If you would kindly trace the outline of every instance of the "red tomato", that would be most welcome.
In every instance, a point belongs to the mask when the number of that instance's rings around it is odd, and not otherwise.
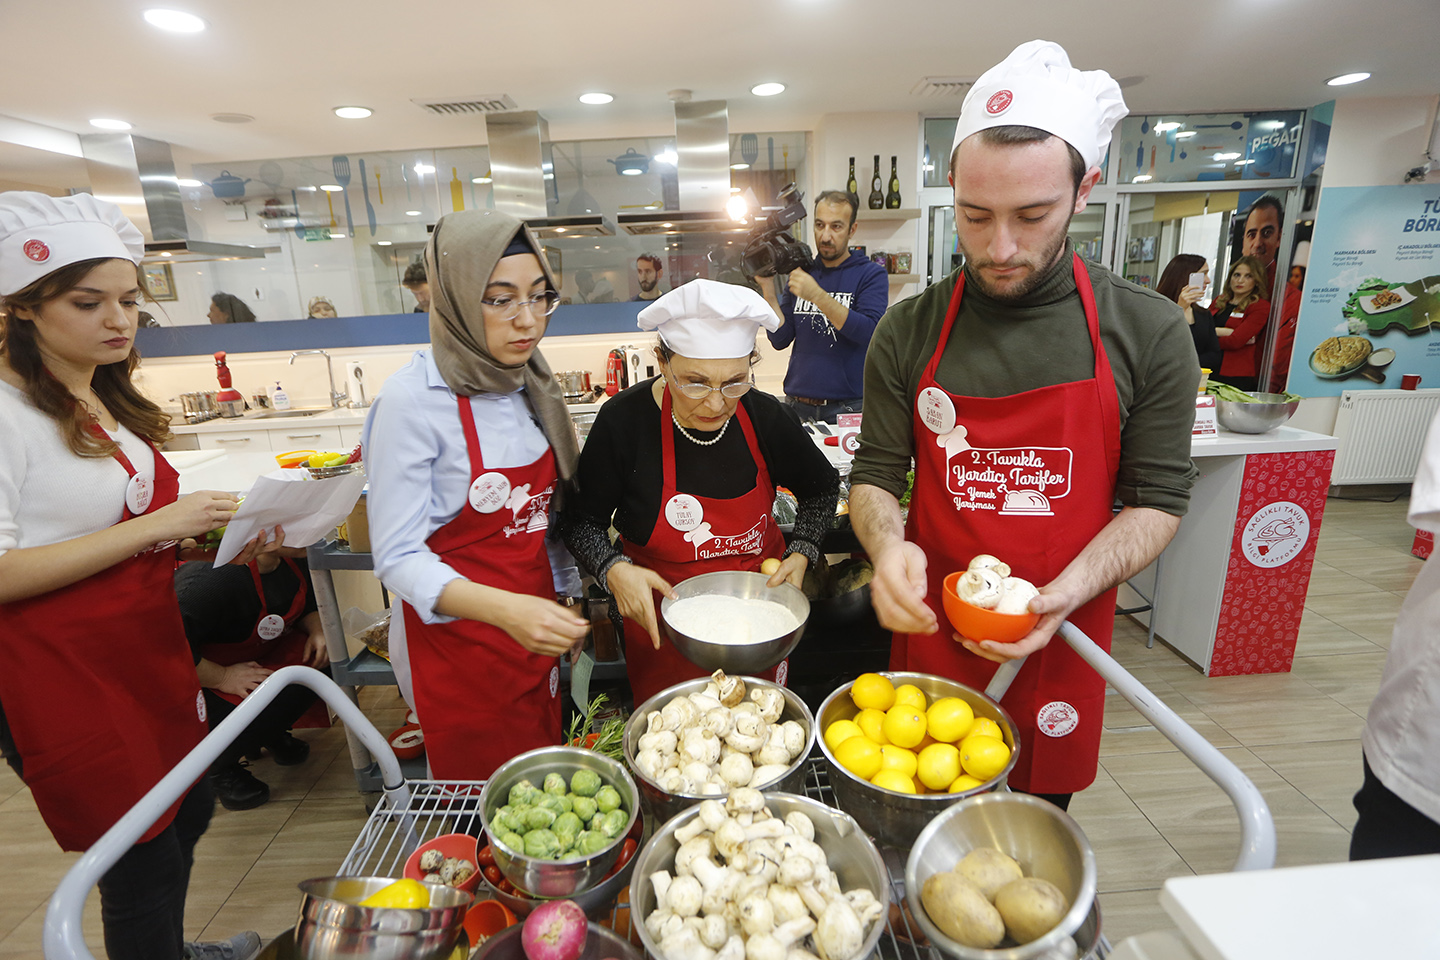
[[[500,870],[493,863],[481,869],[485,877],[493,886],[500,887],[504,879]]]
[[[638,847],[638,843],[635,839],[627,837],[622,846],[616,862],[616,870],[621,869],[627,864],[634,855]]]
[[[508,880],[503,878],[495,885],[501,892],[512,895],[516,895],[517,893],[516,889]]]
[[[477,861],[481,867],[489,867],[495,865],[495,859],[493,851],[490,845],[486,844],[480,848],[477,854]]]

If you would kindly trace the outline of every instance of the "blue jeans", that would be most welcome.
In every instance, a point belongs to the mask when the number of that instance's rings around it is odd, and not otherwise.
[[[847,400],[835,400],[819,405],[804,402],[786,395],[784,402],[795,410],[802,421],[821,421],[831,424],[837,423],[837,416],[842,413],[863,413],[863,397]]]

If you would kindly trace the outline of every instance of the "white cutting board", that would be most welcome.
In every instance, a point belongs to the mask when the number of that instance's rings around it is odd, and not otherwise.
[[[1440,957],[1440,854],[1258,871],[1173,878],[1166,881],[1159,899],[1197,954],[1205,960],[1333,960],[1353,960],[1357,957],[1396,960]]]

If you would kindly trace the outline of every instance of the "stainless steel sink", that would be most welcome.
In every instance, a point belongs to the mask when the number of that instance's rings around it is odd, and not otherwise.
[[[316,407],[312,408],[294,408],[286,410],[266,410],[251,414],[245,419],[264,419],[285,418],[306,417],[330,411],[335,408],[327,407]]]

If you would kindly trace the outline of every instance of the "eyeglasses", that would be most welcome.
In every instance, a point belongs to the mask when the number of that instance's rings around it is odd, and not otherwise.
[[[706,400],[712,392],[718,392],[727,399],[737,399],[745,395],[754,385],[754,380],[728,383],[716,388],[705,383],[689,382],[681,383],[674,377],[672,368],[670,378],[680,393],[692,400]]]
[[[529,308],[533,317],[547,317],[553,313],[557,307],[560,299],[557,292],[548,290],[541,294],[524,300],[508,296],[492,298],[482,298],[481,303],[501,312],[506,321],[512,321],[518,317],[522,308]]]

